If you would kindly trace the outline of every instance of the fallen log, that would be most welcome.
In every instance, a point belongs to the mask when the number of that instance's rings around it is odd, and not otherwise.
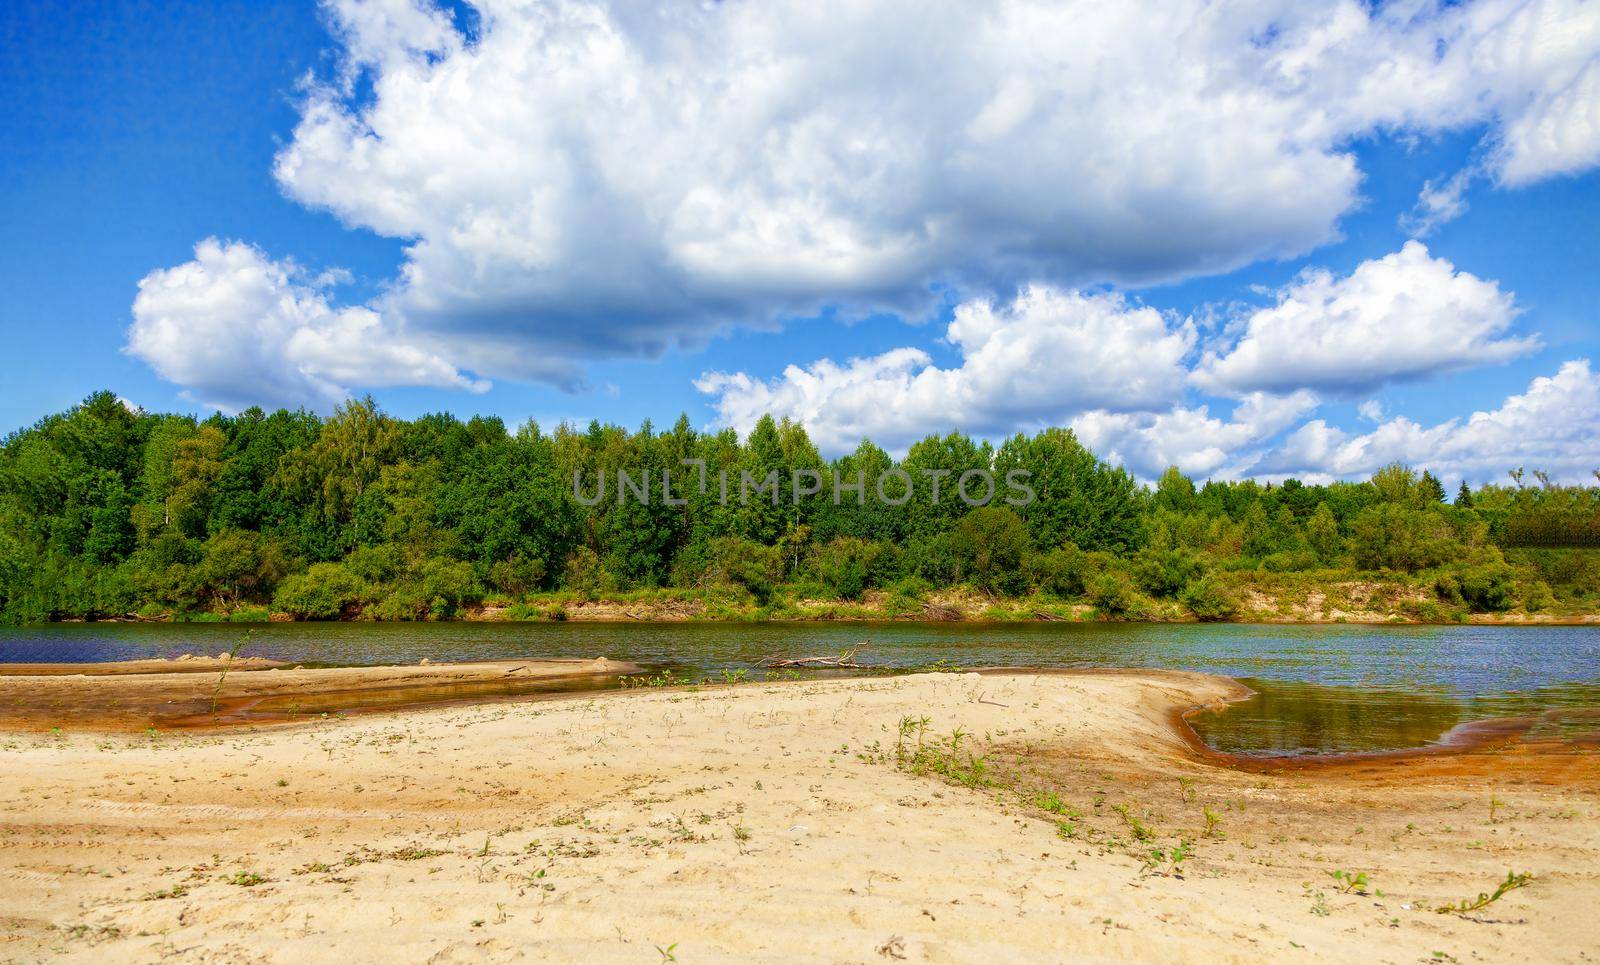
[[[773,654],[757,661],[758,665],[770,668],[844,668],[865,669],[873,666],[859,663],[854,660],[857,649],[852,649],[835,656],[815,656],[792,658],[781,658]]]

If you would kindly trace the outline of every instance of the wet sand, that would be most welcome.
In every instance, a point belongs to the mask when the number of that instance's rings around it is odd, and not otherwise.
[[[290,723],[334,715],[347,715],[424,704],[487,700],[579,688],[592,690],[622,675],[641,672],[636,664],[602,658],[490,661],[419,665],[306,669],[258,658],[227,659],[220,657],[90,664],[0,664],[0,730],[96,732]]]
[[[104,735],[16,733],[0,737],[0,959],[346,961],[675,960],[956,961],[1098,959],[1269,961],[1364,957],[1387,961],[1506,960],[1579,961],[1594,948],[1590,916],[1600,896],[1600,757],[1591,746],[1503,738],[1460,753],[1257,772],[1196,748],[1181,715],[1241,695],[1233,681],[1190,673],[1011,671],[627,692],[420,709],[275,727]],[[1493,889],[1509,869],[1534,874],[1531,884],[1468,916],[1433,909]],[[1183,862],[1149,859],[1187,841]],[[1341,870],[1368,876],[1350,888],[1331,874]]]

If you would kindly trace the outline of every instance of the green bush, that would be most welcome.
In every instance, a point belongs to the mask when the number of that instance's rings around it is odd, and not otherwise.
[[[363,583],[342,565],[335,563],[320,563],[312,565],[305,573],[290,576],[281,582],[274,597],[274,605],[277,610],[290,614],[298,619],[323,620],[337,619],[361,604],[365,590]]]
[[[1070,543],[1061,548],[1044,553],[1030,555],[1024,563],[1030,583],[1039,590],[1062,599],[1075,599],[1084,595],[1090,568],[1090,556]]]
[[[990,592],[1019,594],[1026,589],[1026,576],[1022,569],[1022,563],[1029,550],[1028,532],[1019,516],[1007,508],[986,506],[971,510],[949,535],[949,548],[960,566],[961,576],[980,589]]]
[[[389,592],[372,608],[372,615],[383,620],[412,620],[447,619],[456,615],[464,604],[478,598],[472,567],[465,562],[431,558],[415,573],[401,579],[391,586]]]
[[[1159,598],[1174,597],[1187,585],[1202,575],[1204,568],[1193,555],[1181,550],[1168,550],[1146,549],[1135,555],[1131,568],[1134,581],[1146,592]]]
[[[542,559],[525,557],[519,553],[491,565],[489,572],[489,584],[501,592],[519,597],[537,589],[542,585],[546,572],[546,564]]]
[[[1127,577],[1117,573],[1103,572],[1090,578],[1086,590],[1087,600],[1105,615],[1113,617],[1127,617],[1137,614],[1141,609],[1137,593]]]
[[[1555,596],[1550,586],[1542,581],[1536,580],[1527,585],[1523,593],[1522,608],[1529,613],[1551,609],[1555,604]]]
[[[1280,551],[1270,554],[1262,560],[1262,568],[1270,572],[1298,572],[1317,568],[1322,560],[1317,553],[1307,549],[1294,549]]]
[[[813,550],[811,565],[812,570],[831,595],[846,601],[858,600],[873,583],[879,560],[885,553],[886,544],[849,537],[839,537]]]
[[[1233,592],[1219,580],[1213,577],[1205,577],[1195,581],[1184,588],[1180,600],[1201,621],[1217,621],[1230,619],[1237,612],[1238,604]]]
[[[1510,608],[1514,601],[1513,570],[1502,561],[1495,560],[1470,566],[1459,566],[1439,574],[1435,580],[1435,589],[1438,596],[1446,601],[1464,605],[1474,612],[1499,612]]]
[[[1364,569],[1391,569],[1407,572],[1416,572],[1460,559],[1465,553],[1448,521],[1438,509],[1414,509],[1392,502],[1377,505],[1364,510],[1357,516],[1352,527],[1350,550],[1357,566]]]

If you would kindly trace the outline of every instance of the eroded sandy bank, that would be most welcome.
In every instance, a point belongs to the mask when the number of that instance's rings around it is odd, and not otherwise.
[[[254,732],[106,736],[22,734],[0,740],[0,806],[7,846],[0,850],[0,956],[22,958],[322,961],[676,960],[978,961],[1089,958],[1214,961],[1345,958],[1575,960],[1592,946],[1592,910],[1600,896],[1600,760],[1587,750],[1497,753],[1280,775],[1243,773],[1200,758],[1171,723],[1176,711],[1235,695],[1237,684],[1204,675],[1153,672],[1040,674],[1024,673],[770,684],[422,710]],[[1434,907],[1491,889],[1512,868],[1536,875],[1531,884],[1470,917],[1436,914]],[[1150,852],[1187,842],[1189,857],[1149,867]],[[1347,889],[1330,872],[1365,872],[1368,883]]]
[[[317,716],[426,702],[483,700],[558,688],[565,682],[596,681],[641,671],[636,664],[602,658],[480,661],[438,664],[304,669],[262,659],[216,657],[92,664],[0,664],[0,730],[122,731],[251,723],[289,722]]]

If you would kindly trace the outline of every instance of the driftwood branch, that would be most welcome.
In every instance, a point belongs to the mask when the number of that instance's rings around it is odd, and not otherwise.
[[[854,660],[857,649],[853,648],[835,656],[816,656],[793,658],[783,658],[773,655],[762,658],[757,664],[770,668],[852,668],[863,669],[873,666],[859,663]]]

